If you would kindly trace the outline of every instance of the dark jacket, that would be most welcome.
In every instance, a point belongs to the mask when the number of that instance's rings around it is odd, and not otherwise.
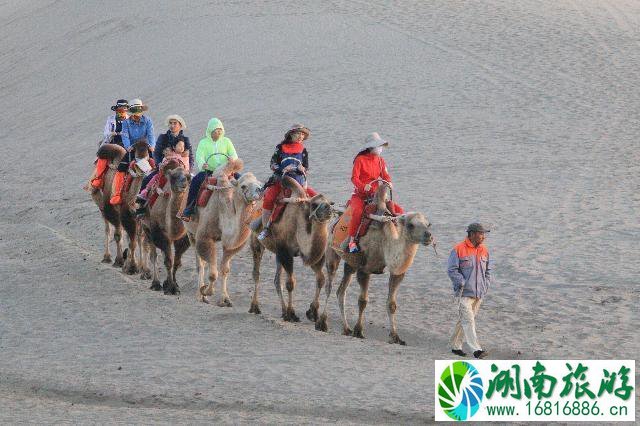
[[[163,152],[165,148],[169,147],[174,148],[177,141],[180,137],[184,141],[185,149],[189,151],[189,166],[191,171],[194,166],[194,153],[188,137],[184,136],[181,129],[177,137],[173,137],[170,131],[168,131],[166,133],[159,135],[155,145],[155,149],[153,155],[154,160],[158,166],[161,163],[164,157]]]
[[[282,175],[282,169],[287,165],[282,162],[287,158],[294,158],[299,159],[303,167],[308,171],[308,153],[305,147],[300,154],[288,154],[282,151],[282,147],[283,143],[278,144],[270,162],[270,169],[274,172],[270,179],[265,183],[265,187],[271,186],[281,179]],[[306,180],[305,174],[300,174],[296,172],[290,176],[296,179],[302,186]]]

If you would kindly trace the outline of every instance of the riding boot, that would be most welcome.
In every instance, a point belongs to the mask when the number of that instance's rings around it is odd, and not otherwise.
[[[97,189],[102,188],[104,179],[104,175],[106,170],[108,166],[108,159],[97,159],[95,168],[93,173],[90,179],[90,187]]]
[[[270,234],[269,229],[272,210],[263,209],[262,212],[262,216],[261,218],[263,226],[263,229],[258,236],[258,240],[263,240],[269,236]]]
[[[121,204],[122,200],[122,192],[124,184],[125,172],[117,171],[114,177],[112,191],[112,196],[109,202],[112,205],[117,205]]]

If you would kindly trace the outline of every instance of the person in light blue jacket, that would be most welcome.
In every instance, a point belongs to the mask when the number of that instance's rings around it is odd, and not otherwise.
[[[476,358],[485,358],[488,354],[481,347],[478,341],[476,330],[475,319],[482,301],[488,290],[491,282],[491,267],[488,248],[484,245],[485,235],[489,230],[480,223],[471,223],[467,229],[467,238],[462,242],[456,245],[451,252],[448,261],[447,272],[453,286],[456,308],[460,314],[451,341],[452,353],[462,357],[467,355],[462,349],[463,335]]]
[[[122,202],[122,191],[124,184],[124,179],[126,171],[130,162],[134,160],[131,150],[134,142],[140,139],[145,138],[149,146],[150,151],[153,151],[155,146],[155,139],[153,133],[153,124],[150,118],[143,115],[143,112],[147,111],[148,107],[139,99],[133,99],[130,104],[129,109],[130,114],[129,118],[123,121],[121,135],[123,147],[128,151],[119,166],[113,181],[113,195],[109,203],[116,206]]]

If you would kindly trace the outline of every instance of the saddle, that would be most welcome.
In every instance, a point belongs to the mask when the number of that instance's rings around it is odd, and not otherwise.
[[[197,198],[197,206],[202,207],[206,206],[214,190],[208,188],[209,185],[216,186],[218,182],[217,177],[213,176],[208,176],[200,187]]]
[[[145,170],[140,169],[138,165],[135,160],[130,162],[128,168],[128,172],[125,176],[123,188],[124,192],[128,192],[130,188],[134,178],[131,172],[135,174],[141,173],[145,174]],[[151,170],[155,169],[155,162],[152,158],[148,158],[148,162]]]
[[[334,223],[330,225],[330,231],[333,235],[332,244],[332,248],[339,251],[346,251],[346,248],[343,243],[348,241],[348,231],[352,216],[352,209],[350,205],[348,205],[345,211]],[[375,221],[369,217],[369,215],[375,215],[377,212],[377,207],[373,202],[369,201],[364,208],[362,216],[355,238],[356,242],[362,237],[366,235],[371,225]],[[389,211],[393,211],[392,207],[389,203],[387,207]]]

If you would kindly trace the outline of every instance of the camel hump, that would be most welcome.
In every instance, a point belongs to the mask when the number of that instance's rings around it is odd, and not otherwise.
[[[281,183],[284,188],[291,190],[293,197],[302,198],[308,198],[305,189],[294,179],[288,176],[283,176]]]
[[[243,168],[244,165],[243,160],[239,159],[229,159],[227,163],[221,166],[214,172],[214,176],[231,176],[232,174],[240,172]]]
[[[99,148],[97,153],[97,157],[101,159],[106,159],[112,162],[115,160],[120,161],[126,154],[126,150],[122,147],[116,144],[105,144]]]

